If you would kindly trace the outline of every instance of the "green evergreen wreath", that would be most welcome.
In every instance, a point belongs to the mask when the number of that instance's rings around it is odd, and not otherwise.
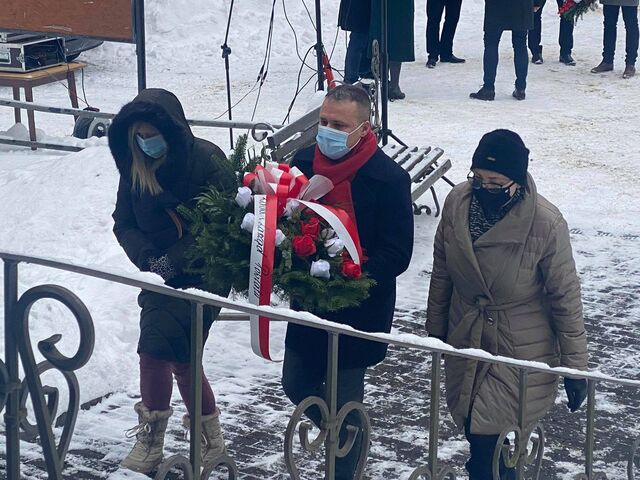
[[[321,314],[359,306],[369,295],[369,290],[376,283],[342,252],[335,252],[340,247],[335,234],[324,220],[305,210],[293,210],[289,217],[282,216],[278,219],[277,228],[282,232],[281,243],[276,247],[272,280],[274,292],[284,298],[295,301],[297,307],[305,311]],[[235,199],[236,192],[219,192],[212,186],[197,198],[196,206],[192,208],[181,206],[178,211],[187,221],[195,242],[187,254],[191,262],[188,272],[202,276],[204,290],[215,291],[217,286],[230,281],[235,291],[244,295],[248,291],[252,234],[242,227],[245,216],[253,211],[253,201],[244,209]],[[264,150],[258,155],[250,155],[247,161],[247,135],[240,137],[230,158],[229,166],[237,176],[239,188],[245,173],[251,172],[268,158]],[[322,266],[326,279],[311,275],[312,262]]]

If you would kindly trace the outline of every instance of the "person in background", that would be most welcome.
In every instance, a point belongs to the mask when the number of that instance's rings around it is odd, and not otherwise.
[[[367,74],[370,70],[370,60],[368,56],[370,23],[371,17],[371,0],[341,0],[338,20],[338,24],[342,30],[351,32],[349,36],[349,41],[345,58],[345,63],[344,82],[350,84],[356,83],[363,74]]]
[[[355,223],[361,246],[367,257],[361,267],[377,284],[371,288],[369,297],[358,306],[323,315],[328,320],[351,326],[355,329],[370,332],[390,332],[394,316],[396,296],[396,277],[407,269],[412,255],[413,243],[413,216],[409,175],[378,147],[376,138],[370,126],[371,104],[367,92],[359,86],[341,85],[329,91],[321,107],[317,145],[302,150],[295,155],[291,165],[299,168],[309,179],[315,174],[324,175],[334,183],[334,189],[322,198],[321,202],[344,210]],[[290,323],[287,328],[282,379],[283,391],[296,406],[310,395],[326,398],[327,360],[327,331]],[[365,374],[368,367],[383,361],[387,351],[387,344],[341,335],[339,341],[337,387],[337,410],[352,401],[363,403]],[[357,412],[353,411],[346,416],[340,435],[340,445],[346,441],[349,425],[358,428],[352,449],[346,456],[336,459],[336,480],[353,480],[359,460],[362,444],[361,420]],[[314,406],[305,412],[318,428],[322,428],[320,410]],[[297,308],[294,300],[291,307]]]
[[[456,57],[453,53],[453,43],[455,34],[461,11],[462,0],[427,0],[426,7],[427,18],[426,35],[426,46],[428,57],[426,65],[429,68],[435,68],[437,61],[448,63],[465,63],[464,59]],[[442,18],[444,12],[446,12],[444,24],[440,33],[440,26]]]
[[[587,346],[580,287],[572,254],[568,226],[559,210],[538,192],[532,177],[528,172],[529,151],[516,133],[508,130],[495,130],[483,136],[473,156],[468,181],[456,186],[447,197],[435,237],[433,264],[428,300],[426,327],[429,334],[457,348],[475,348],[497,355],[582,370],[587,369]],[[518,424],[518,369],[512,366],[485,363],[445,354],[446,394],[447,404],[457,426],[464,429],[470,448],[470,457],[466,464],[470,480],[492,480],[492,459],[500,433],[507,427]],[[557,387],[557,376],[529,371],[524,432],[529,432],[554,404]],[[587,394],[586,380],[564,377],[569,409],[573,412],[580,407]],[[515,480],[515,472],[501,463],[500,480]]]
[[[403,62],[411,62],[415,61],[414,42],[414,0],[396,0],[387,2],[388,36],[388,52],[390,81],[388,94],[390,100],[400,100],[405,98],[405,93],[401,90],[399,81]],[[380,43],[381,23],[381,17],[380,2],[374,0],[371,6],[370,43],[376,38]]]
[[[226,157],[220,148],[205,140],[194,137],[187,123],[182,106],[174,94],[162,89],[145,89],[116,115],[108,132],[109,145],[120,175],[116,204],[113,214],[115,236],[129,258],[142,271],[149,271],[160,275],[167,285],[176,288],[199,287],[201,283],[201,277],[185,273],[186,255],[194,240],[176,209],[177,205],[191,202],[210,185],[222,191],[234,189],[236,182],[230,169],[225,167]],[[125,468],[144,473],[152,472],[163,459],[164,434],[172,411],[170,405],[174,375],[184,402],[191,415],[190,335],[191,305],[188,301],[143,289],[138,298],[140,308],[140,334],[137,351],[139,355],[141,401],[134,406],[140,423],[130,431],[136,438],[135,446],[121,464]],[[220,412],[208,379],[202,374],[202,403],[203,463],[207,464],[226,451],[219,420]],[[204,327],[205,339],[220,308],[204,307]],[[230,285],[220,285],[218,294],[225,296],[230,292]],[[189,428],[189,417],[185,416],[182,423]]]
[[[542,0],[485,0],[484,29],[484,48],[483,65],[484,75],[482,88],[477,92],[470,93],[470,98],[480,100],[491,101],[495,100],[495,82],[499,57],[499,45],[503,32],[510,30],[512,34],[512,42],[514,54],[514,63],[516,76],[515,89],[512,94],[515,99],[523,101],[526,97],[526,90],[529,58],[528,58],[526,41],[527,37],[527,32],[533,28],[533,20],[534,8],[540,6]]]
[[[560,48],[559,62],[571,66],[577,65],[571,54],[573,47],[573,35],[574,23],[560,16],[559,37],[558,39]],[[542,32],[542,15],[543,9],[547,0],[541,0],[541,6],[535,11],[534,18],[534,28],[528,32],[528,43],[529,49],[532,55],[531,62],[534,64],[542,64],[544,61],[542,54],[541,36]],[[558,8],[562,7],[566,0],[556,0]]]
[[[636,70],[635,65],[638,55],[639,37],[638,12],[639,0],[599,0],[603,4],[604,24],[602,62],[591,70],[592,73],[600,73],[612,71],[614,67],[614,61],[617,33],[617,25],[621,9],[626,32],[626,55],[625,62],[626,66],[623,74],[623,78],[627,79],[635,76]]]

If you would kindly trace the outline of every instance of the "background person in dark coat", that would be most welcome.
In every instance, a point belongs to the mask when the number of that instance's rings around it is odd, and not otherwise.
[[[539,7],[542,0],[485,0],[484,33],[484,52],[483,63],[484,75],[482,88],[477,92],[471,93],[470,98],[490,101],[495,99],[495,81],[499,57],[499,45],[503,32],[510,30],[512,34],[512,42],[514,53],[514,61],[516,76],[515,87],[512,96],[519,100],[525,100],[526,81],[529,62],[526,43],[527,31],[533,28],[533,21],[534,7]]]
[[[636,72],[635,64],[638,56],[639,37],[638,12],[639,0],[599,0],[603,5],[604,22],[603,45],[603,58],[602,62],[591,70],[592,73],[601,73],[613,70],[617,33],[617,25],[621,9],[626,32],[626,55],[625,62],[626,66],[622,77],[627,79],[633,77]]]
[[[559,36],[558,41],[559,41],[560,51],[559,62],[572,66],[576,64],[571,55],[573,47],[573,32],[574,26],[573,22],[568,20],[560,16]],[[534,28],[528,32],[528,45],[532,55],[532,63],[542,65],[543,61],[541,40],[542,30],[542,13],[546,0],[541,0],[540,8],[534,14]],[[566,0],[556,0],[558,8],[562,7]]]
[[[462,0],[427,0],[426,7],[427,18],[426,37],[426,46],[428,57],[426,66],[429,68],[434,68],[438,60],[447,63],[465,63],[464,59],[456,57],[453,53],[453,42],[461,10]],[[446,11],[444,25],[440,33],[440,25],[444,11]]]
[[[368,56],[371,9],[371,0],[341,0],[338,20],[338,24],[343,30],[351,32],[349,37],[349,41],[345,58],[345,66],[344,81],[351,84],[357,82],[361,75],[370,72],[370,60]]]
[[[297,154],[292,162],[309,178],[320,171],[331,179],[331,173],[322,170],[328,161],[322,155],[335,157],[328,169],[352,168],[354,160],[360,162],[349,182],[333,182],[336,187],[330,195],[346,186],[350,191],[353,209],[344,202],[336,202],[355,215],[361,244],[367,258],[363,268],[377,283],[370,292],[370,296],[360,306],[325,315],[326,319],[351,326],[359,330],[374,332],[390,332],[395,309],[396,279],[409,265],[413,246],[413,218],[409,175],[377,147],[377,141],[369,125],[370,103],[367,93],[360,87],[344,85],[331,90],[324,101],[320,115],[321,126],[344,134],[345,144],[342,152],[330,151],[323,144],[320,131],[318,146],[305,149]],[[295,405],[312,394],[325,398],[327,347],[327,334],[322,330],[291,324],[287,328],[282,384],[285,392]],[[339,342],[338,391],[338,410],[349,401],[363,402],[364,393],[364,377],[367,367],[381,362],[386,356],[387,344],[368,341],[342,335]],[[336,480],[352,480],[359,457],[362,435],[358,435],[350,454],[336,460]],[[321,417],[319,410],[309,409],[306,414],[319,426]],[[357,426],[361,425],[357,415],[348,415],[345,423]],[[340,435],[344,442],[346,424]]]
[[[161,275],[168,285],[177,288],[200,286],[200,278],[183,273],[186,263],[185,252],[194,241],[175,209],[180,204],[190,202],[210,184],[222,190],[235,188],[233,174],[222,164],[227,161],[224,153],[212,143],[194,137],[188,125],[180,102],[172,93],[161,89],[146,89],[118,113],[109,130],[109,145],[120,174],[116,205],[113,215],[115,235],[131,261],[142,271],[150,271]],[[147,473],[161,463],[164,432],[171,412],[170,403],[174,373],[185,405],[190,409],[190,305],[187,301],[143,290],[137,299],[141,308],[139,344],[141,401],[134,407],[140,419],[136,445],[122,464],[126,468]],[[225,451],[213,392],[204,374],[202,380],[203,433],[207,440],[207,450],[203,453],[205,462],[214,458]],[[206,336],[219,309],[204,307],[204,330]],[[218,294],[227,296],[230,285],[221,285]]]
[[[415,62],[414,41],[414,0],[389,0],[387,4],[388,32],[388,54],[390,75],[389,92],[389,100],[405,99],[405,95],[401,90],[399,83],[402,62]],[[381,29],[381,18],[380,1],[372,1],[371,16],[371,26],[370,43],[376,38],[380,43]]]

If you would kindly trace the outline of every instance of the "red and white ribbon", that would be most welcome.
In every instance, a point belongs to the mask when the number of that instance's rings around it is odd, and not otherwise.
[[[317,175],[308,179],[295,167],[268,162],[266,167],[258,166],[253,173],[245,175],[244,182],[245,186],[252,186],[254,193],[254,222],[251,247],[249,287],[249,301],[255,305],[269,305],[272,291],[272,274],[274,265],[275,239],[278,219],[284,212],[288,200],[295,200],[301,205],[311,210],[327,222],[343,242],[347,251],[355,263],[360,265],[363,259],[359,243],[357,229],[354,223],[344,211],[313,202],[333,189],[333,184],[328,178]],[[268,317],[250,315],[252,351],[257,355],[268,360],[274,360],[270,350],[270,321]]]
[[[252,236],[249,283],[249,301],[255,305],[269,305],[272,291],[272,277],[275,248],[275,235],[277,224],[277,200],[276,196],[260,195],[254,195],[254,214],[255,218]],[[269,318],[260,316],[250,315],[252,350],[258,355],[268,360],[272,360],[270,349],[270,343]]]

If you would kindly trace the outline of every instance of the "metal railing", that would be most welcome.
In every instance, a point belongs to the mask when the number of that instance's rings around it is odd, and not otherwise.
[[[74,372],[86,364],[93,351],[95,336],[90,313],[80,299],[68,289],[55,285],[37,285],[18,296],[18,266],[22,263],[35,264],[148,290],[191,302],[191,354],[192,402],[190,458],[175,454],[160,465],[155,479],[164,480],[173,467],[179,468],[187,479],[208,479],[215,472],[225,471],[229,480],[239,477],[238,468],[233,459],[226,455],[219,457],[202,471],[200,453],[201,421],[201,385],[203,344],[203,306],[209,305],[325,330],[328,334],[327,398],[308,397],[297,406],[286,428],[284,459],[291,478],[300,479],[293,447],[295,434],[299,434],[302,450],[310,452],[325,448],[325,478],[334,479],[336,459],[347,455],[352,448],[357,431],[352,426],[346,442],[340,446],[339,433],[347,415],[354,411],[361,417],[363,439],[356,477],[362,478],[368,451],[371,428],[366,408],[361,403],[350,402],[337,411],[338,340],[342,334],[420,351],[432,356],[428,462],[411,473],[409,480],[456,480],[453,468],[440,465],[438,454],[441,363],[443,354],[517,368],[519,380],[518,423],[505,429],[497,440],[493,461],[494,479],[499,480],[498,470],[500,461],[515,470],[517,480],[523,480],[527,466],[528,478],[539,479],[545,444],[544,431],[541,425],[530,426],[525,424],[528,373],[535,372],[586,379],[588,384],[586,440],[584,446],[584,473],[576,476],[576,480],[600,480],[608,478],[605,473],[594,471],[595,407],[596,386],[601,383],[632,387],[637,395],[640,391],[640,381],[613,377],[596,372],[584,372],[487,354],[477,350],[458,350],[434,339],[405,334],[400,337],[389,334],[366,333],[332,322],[302,318],[288,310],[256,306],[206,293],[198,294],[177,290],[124,275],[47,259],[0,251],[4,263],[5,361],[0,360],[0,411],[5,410],[6,464],[7,479],[20,479],[20,428],[38,434],[49,479],[59,480],[79,409],[79,385]],[[80,331],[80,342],[73,357],[64,356],[55,346],[62,335],[54,335],[36,344],[45,361],[36,364],[29,334],[29,313],[33,305],[41,299],[53,299],[65,305],[74,316]],[[65,378],[69,391],[69,400],[60,439],[56,445],[53,433],[53,417],[57,408],[58,390],[41,384],[41,374],[50,369],[58,370]],[[322,416],[320,434],[314,439],[309,438],[310,424],[301,421],[306,410],[312,407],[318,407]],[[633,480],[640,449],[640,437],[630,444],[627,462],[627,479]],[[31,398],[37,425],[28,424],[25,406],[27,393]],[[516,437],[511,446],[503,444],[506,437]],[[19,360],[24,370],[25,379],[21,380],[19,374]]]
[[[73,116],[77,118],[93,118],[111,121],[116,115],[115,113],[101,112],[72,108],[50,106],[0,97],[0,106],[61,115]],[[266,122],[251,122],[227,120],[187,119],[188,124],[195,127],[221,128],[228,129],[245,129],[249,131],[256,142],[262,142],[270,133],[284,126],[280,124],[273,124]],[[84,146],[74,146],[45,142],[39,142],[0,138],[0,144],[5,144],[15,146],[32,147],[73,152],[84,150]]]

